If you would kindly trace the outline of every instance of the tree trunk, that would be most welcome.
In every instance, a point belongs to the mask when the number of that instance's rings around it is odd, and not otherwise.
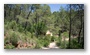
[[[31,10],[27,16],[27,19],[29,19],[29,15],[31,14]]]
[[[71,39],[71,3],[70,6],[70,24],[69,35],[69,47],[70,49]]]
[[[82,44],[82,48],[84,48],[84,20],[83,22],[83,39]]]
[[[6,16],[6,10],[4,8],[4,19]]]
[[[29,15],[30,15],[32,10],[28,12],[30,13],[27,15],[27,20],[29,19]],[[25,26],[25,30],[27,26],[27,21],[26,21]]]
[[[78,42],[79,44],[81,40],[80,36],[82,35],[80,35],[82,30],[83,23],[82,22],[82,13],[78,13],[81,15],[79,16],[81,20],[81,25],[78,36]],[[80,12],[79,10],[78,12]],[[80,6],[79,7],[80,9]]]
[[[82,29],[82,28],[81,26],[78,36],[78,43],[80,43],[81,39],[80,38],[81,34],[80,36]]]

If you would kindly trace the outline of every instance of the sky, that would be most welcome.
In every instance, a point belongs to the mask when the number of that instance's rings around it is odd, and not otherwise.
[[[62,6],[64,9],[66,6],[66,4],[47,4],[50,6],[51,12],[58,11],[59,11],[60,7]]]

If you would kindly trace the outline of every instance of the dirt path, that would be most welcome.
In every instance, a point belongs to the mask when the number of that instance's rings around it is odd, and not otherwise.
[[[56,44],[56,42],[52,42],[47,46],[49,47],[42,47],[42,49],[59,49],[59,48]]]

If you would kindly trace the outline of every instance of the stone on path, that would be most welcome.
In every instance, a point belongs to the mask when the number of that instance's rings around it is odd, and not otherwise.
[[[56,42],[53,42],[49,44],[49,48],[60,48],[58,47],[57,47]]]

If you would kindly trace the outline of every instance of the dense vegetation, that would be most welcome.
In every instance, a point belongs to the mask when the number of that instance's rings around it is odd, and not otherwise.
[[[5,4],[4,7],[4,48],[7,49],[34,49],[34,48],[38,49],[42,49],[42,47],[46,47],[49,48],[49,44],[52,42],[55,42],[57,47],[61,49],[83,49],[84,47],[84,5],[82,4],[67,4],[67,7],[66,8],[60,7],[59,11],[57,11],[51,12],[51,10],[49,6],[50,5],[44,4]],[[47,30],[52,33],[52,37],[51,34],[47,35],[46,34]]]

